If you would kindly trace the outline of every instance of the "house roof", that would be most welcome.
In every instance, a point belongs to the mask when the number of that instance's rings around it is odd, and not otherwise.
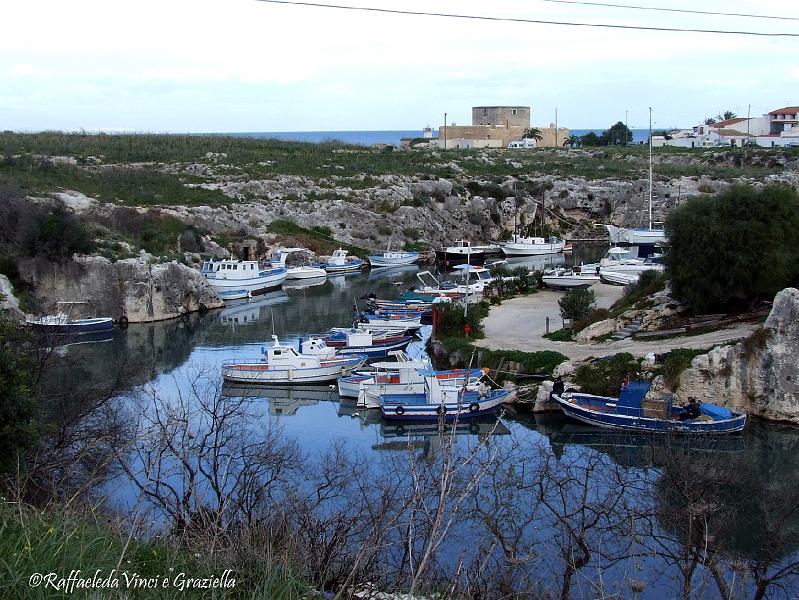
[[[717,122],[708,126],[716,128],[723,128],[727,126],[739,123],[747,120],[746,118],[742,118],[738,117],[739,118],[733,118]]]
[[[772,115],[779,115],[784,114],[793,115],[799,113],[799,106],[789,106],[772,111],[767,114]]]
[[[724,136],[736,137],[747,136],[747,134],[733,129],[719,129],[718,132],[719,135]]]

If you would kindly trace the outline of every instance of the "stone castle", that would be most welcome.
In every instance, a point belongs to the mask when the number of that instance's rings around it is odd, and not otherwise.
[[[510,142],[522,139],[523,132],[531,126],[531,109],[527,106],[472,106],[472,125],[460,126],[454,124],[440,127],[437,145],[443,148],[445,144],[448,149],[469,148],[484,148],[488,147],[505,148]],[[543,137],[537,146],[562,146],[564,141],[569,135],[569,129],[561,127],[556,130],[553,123],[547,128],[539,127]]]

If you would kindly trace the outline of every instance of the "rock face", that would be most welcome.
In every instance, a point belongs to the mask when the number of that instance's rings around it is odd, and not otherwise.
[[[719,404],[770,420],[785,421],[799,424],[799,340],[799,289],[787,288],[776,295],[771,312],[762,330],[756,331],[750,338],[734,345],[717,348],[694,359],[690,368],[682,373],[675,396],[676,400],[684,402],[690,397]]]
[[[147,322],[168,319],[205,308],[216,308],[223,304],[199,271],[175,262],[150,264],[146,256],[112,262],[103,257],[76,257],[71,261],[63,264],[31,259],[22,262],[19,266],[21,276],[33,285],[44,311],[53,311],[58,301],[86,302],[76,306],[75,316],[110,316],[116,319],[124,317],[130,322]]]
[[[19,308],[19,302],[14,293],[13,285],[5,275],[0,274],[0,311],[7,313],[15,320],[24,320],[24,314]]]
[[[575,339],[578,342],[587,342],[604,335],[614,332],[618,326],[617,319],[611,318],[593,323],[576,334]]]

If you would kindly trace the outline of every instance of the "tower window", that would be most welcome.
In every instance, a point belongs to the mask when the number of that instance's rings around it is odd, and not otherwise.
[[[512,115],[515,116],[517,115],[517,110],[515,109],[512,110]]]

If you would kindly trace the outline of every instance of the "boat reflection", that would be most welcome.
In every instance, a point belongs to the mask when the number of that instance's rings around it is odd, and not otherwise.
[[[285,386],[258,386],[226,383],[222,388],[221,393],[222,397],[230,398],[234,397],[268,401],[269,407],[269,414],[273,416],[288,416],[295,415],[300,407],[312,406],[320,402],[338,400],[338,395],[334,387],[329,386],[309,385]]]
[[[532,271],[538,271],[564,265],[566,264],[566,257],[561,253],[556,254],[550,254],[529,256],[509,257],[505,258],[503,263],[509,269],[514,269],[520,267],[525,267]]]
[[[302,279],[288,280],[283,283],[283,289],[303,289],[323,285],[327,282],[327,277],[325,276]]]
[[[286,292],[282,290],[273,292],[247,299],[227,302],[219,315],[219,319],[222,324],[231,325],[240,325],[260,320],[262,317],[267,316],[262,314],[263,309],[268,307],[286,303],[290,300]]]
[[[381,279],[389,279],[402,278],[405,276],[418,272],[419,266],[415,264],[410,265],[390,266],[372,268],[369,272],[368,279],[369,281],[373,281]]]

